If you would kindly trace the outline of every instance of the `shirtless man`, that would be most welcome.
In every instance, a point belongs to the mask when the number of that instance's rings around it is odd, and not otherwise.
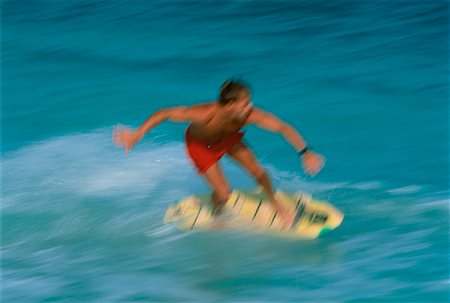
[[[314,175],[322,168],[324,161],[322,156],[312,151],[298,132],[290,125],[271,114],[254,107],[251,101],[251,92],[247,85],[239,81],[226,81],[221,87],[219,100],[189,107],[184,106],[161,109],[153,114],[135,131],[121,127],[114,130],[113,139],[117,146],[124,147],[127,153],[150,130],[164,121],[183,122],[189,122],[190,124],[186,131],[186,138],[187,153],[200,174],[203,175],[212,190],[212,201],[216,213],[220,213],[222,207],[228,199],[230,188],[220,166],[219,161],[223,155],[227,154],[251,174],[264,189],[274,206],[285,221],[285,227],[290,227],[294,214],[288,212],[276,201],[269,176],[259,163],[250,149],[241,140],[245,133],[240,131],[242,127],[252,124],[269,131],[281,134],[293,147],[301,157],[305,171],[309,174]]]

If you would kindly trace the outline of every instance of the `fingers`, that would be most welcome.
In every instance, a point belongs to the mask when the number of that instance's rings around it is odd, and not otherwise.
[[[119,125],[113,129],[112,138],[113,141],[117,148],[118,147],[125,147],[125,151],[126,155],[127,156],[129,152],[133,145],[132,138],[133,134],[131,130],[123,126]]]
[[[113,141],[117,147],[120,147],[124,145],[124,134],[125,130],[124,127],[120,126],[116,126],[113,131],[112,136]]]
[[[121,137],[121,134],[117,132],[114,132],[113,135],[112,139],[113,139],[114,144],[118,147],[122,146],[123,145],[123,141]]]
[[[319,155],[315,156],[317,157],[306,159],[303,162],[304,169],[307,174],[311,176],[315,176],[324,166],[325,162],[325,159]]]

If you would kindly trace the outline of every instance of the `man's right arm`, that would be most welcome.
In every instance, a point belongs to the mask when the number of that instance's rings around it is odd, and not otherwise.
[[[204,121],[207,114],[204,109],[199,106],[188,107],[184,106],[176,107],[161,109],[152,114],[135,132],[136,139],[138,140],[145,136],[145,134],[153,128],[165,121],[182,122],[195,122],[200,123]]]
[[[122,127],[116,127],[113,132],[113,140],[117,146],[124,147],[127,155],[130,149],[149,131],[164,121],[168,120],[175,122],[191,122],[200,124],[207,123],[210,116],[209,106],[206,104],[201,104],[190,107],[184,107],[184,106],[162,109],[159,110],[154,113],[135,131]]]

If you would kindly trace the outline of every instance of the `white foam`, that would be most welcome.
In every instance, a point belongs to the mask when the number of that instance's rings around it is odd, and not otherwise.
[[[305,191],[311,193],[321,193],[343,189],[353,189],[364,191],[377,190],[383,188],[383,183],[379,181],[358,182],[354,183],[346,181],[338,182],[324,182],[310,181],[303,177],[301,178],[302,172],[295,173],[291,172],[281,171],[270,165],[267,165],[268,169],[271,175],[281,188],[285,189],[289,191]]]
[[[382,182],[378,181],[372,181],[370,182],[364,182],[351,184],[350,187],[351,188],[362,190],[373,190],[380,189],[382,186]]]
[[[125,158],[123,150],[117,150],[111,141],[111,129],[100,129],[91,133],[74,135],[49,139],[7,154],[2,158],[3,178],[3,191],[2,208],[20,203],[31,203],[44,197],[52,200],[55,196],[74,197],[84,196],[89,197],[100,197],[125,196],[129,198],[142,197],[159,190],[164,195],[162,188],[169,188],[168,194],[174,196],[174,190],[170,188],[177,188],[176,194],[186,194],[194,186],[202,186],[202,182],[195,177],[195,172],[189,164],[181,142],[177,142],[160,145],[148,141],[140,144]]]
[[[422,190],[423,187],[419,185],[408,185],[410,186],[401,187],[388,190],[386,191],[388,192],[395,195],[408,194],[416,193]]]
[[[438,210],[444,210],[448,211],[450,208],[450,199],[438,199],[436,200],[432,200],[420,201],[420,203],[416,203],[414,206],[415,209],[420,211],[425,210],[435,209]]]

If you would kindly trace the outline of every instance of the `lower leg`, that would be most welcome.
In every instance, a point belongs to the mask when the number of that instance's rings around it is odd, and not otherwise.
[[[270,179],[268,175],[264,170],[263,172],[256,175],[255,174],[255,178],[259,185],[262,186],[266,193],[269,197],[271,200],[275,200],[275,198],[272,185]]]
[[[213,192],[211,196],[211,200],[213,208],[213,214],[220,214],[221,211],[228,199],[229,193],[229,187],[224,175],[219,165],[219,163],[215,163],[206,171],[204,175],[207,182]]]
[[[213,214],[215,215],[219,215],[222,213],[224,205],[225,205],[228,200],[228,194],[224,195],[225,194],[220,195],[215,191],[214,191],[211,196],[211,200],[213,205]]]

